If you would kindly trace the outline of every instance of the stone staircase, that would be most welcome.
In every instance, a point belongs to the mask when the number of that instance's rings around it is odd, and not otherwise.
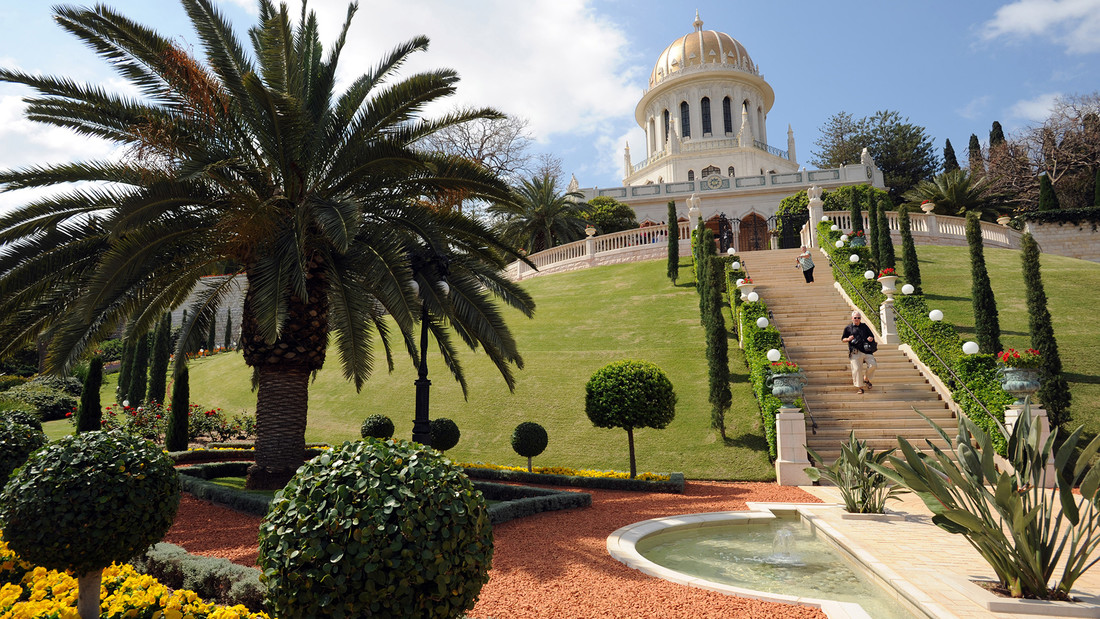
[[[879,365],[871,388],[860,396],[852,384],[846,344],[840,340],[843,329],[851,320],[851,308],[834,286],[834,280],[826,258],[818,250],[812,250],[816,266],[814,284],[805,283],[801,269],[796,268],[795,259],[800,249],[748,252],[739,254],[756,287],[756,291],[772,313],[771,320],[781,332],[789,359],[799,364],[808,377],[803,399],[817,426],[815,431],[807,414],[807,443],[829,464],[840,455],[840,447],[852,430],[876,451],[897,447],[897,436],[903,436],[917,447],[924,447],[926,438],[949,452],[949,447],[913,408],[930,417],[947,430],[951,437],[956,423],[949,408],[915,366],[893,345],[881,345],[875,355]]]

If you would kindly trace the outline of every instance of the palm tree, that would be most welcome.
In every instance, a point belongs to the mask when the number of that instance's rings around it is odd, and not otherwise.
[[[918,205],[927,200],[935,204],[935,212],[947,215],[965,216],[967,212],[978,211],[984,219],[992,220],[1004,213],[1007,206],[1004,196],[994,191],[988,183],[988,177],[979,177],[975,180],[967,170],[957,169],[941,173],[930,180],[922,180],[915,187],[904,194],[903,198],[911,204]]]
[[[199,300],[190,308],[175,352],[178,360],[207,333],[228,285],[198,279],[222,264],[237,264],[248,285],[241,321],[241,348],[257,389],[256,465],[248,472],[250,488],[280,488],[303,459],[309,376],[323,366],[331,332],[346,377],[360,389],[375,368],[375,350],[380,342],[392,370],[392,340],[399,336],[415,364],[419,356],[413,338],[423,309],[449,369],[466,389],[450,332],[471,347],[482,347],[512,388],[511,368],[523,363],[495,299],[532,314],[532,298],[501,275],[507,261],[519,257],[486,226],[461,215],[421,205],[458,190],[487,201],[508,202],[509,189],[496,175],[465,159],[417,150],[418,140],[442,128],[500,114],[488,109],[459,111],[431,121],[420,116],[425,106],[456,91],[457,74],[441,69],[396,80],[397,68],[429,42],[421,36],[401,45],[341,93],[335,93],[336,67],[356,6],[352,4],[339,37],[324,58],[315,15],[304,10],[298,23],[269,0],[260,0],[259,22],[249,30],[251,55],[210,0],[181,0],[206,52],[204,64],[175,42],[100,5],[92,9],[57,7],[56,22],[94,49],[142,94],[140,98],[114,94],[67,79],[0,69],[0,80],[28,85],[40,93],[29,101],[28,118],[111,140],[129,150],[122,160],[37,166],[0,173],[0,188],[7,190],[93,180],[26,205],[0,219],[0,354],[50,333],[49,369],[62,372],[124,322],[131,340],[143,334],[199,285]],[[449,258],[448,296],[410,267],[410,255],[426,249]]]
[[[498,230],[502,238],[513,245],[533,253],[582,238],[586,224],[585,216],[590,210],[579,192],[558,192],[557,179],[549,174],[542,174],[523,181],[514,190],[514,200],[496,202],[488,207],[488,212],[499,219]]]

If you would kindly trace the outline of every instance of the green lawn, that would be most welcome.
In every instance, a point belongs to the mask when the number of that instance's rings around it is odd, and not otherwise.
[[[638,471],[683,471],[689,478],[756,480],[774,479],[759,421],[759,412],[750,390],[740,350],[732,348],[734,406],[727,417],[727,442],[710,429],[704,338],[699,321],[698,298],[691,284],[674,286],[665,277],[665,261],[650,261],[537,277],[523,283],[538,303],[534,320],[509,310],[508,319],[525,361],[525,369],[518,371],[516,393],[510,393],[494,366],[482,354],[468,353],[461,356],[469,384],[469,400],[464,402],[459,386],[446,372],[437,351],[430,352],[431,416],[452,418],[463,432],[459,445],[446,454],[454,460],[523,465],[527,462],[510,449],[510,433],[520,421],[534,420],[546,426],[550,439],[548,449],[534,461],[537,465],[624,470],[628,468],[626,431],[594,428],[584,413],[584,383],[597,368],[616,359],[633,358],[654,362],[669,374],[679,399],[675,421],[665,430],[642,429],[635,433]],[[381,413],[392,417],[399,437],[411,437],[415,371],[399,344],[393,374],[387,374],[380,356],[379,369],[359,394],[343,379],[336,350],[330,351],[328,363],[311,384],[307,440],[335,443],[359,438],[359,425],[368,414]],[[254,410],[255,396],[250,389],[250,373],[238,354],[225,354],[194,362],[191,368],[191,400],[206,406],[219,406],[229,413]],[[104,386],[104,402],[113,391],[113,382]]]
[[[1100,264],[1043,253],[1041,257],[1042,277],[1060,353],[1073,398],[1070,429],[1082,423],[1090,434],[1100,433],[1100,355],[1100,332],[1087,316],[1098,310],[1097,301],[1100,297]],[[930,307],[942,309],[946,319],[957,325],[964,339],[973,339],[974,331],[969,254],[966,247],[922,246],[917,247],[923,285]],[[1020,251],[1004,249],[986,249],[984,254],[997,303],[1003,347],[1019,349],[1031,347]]]

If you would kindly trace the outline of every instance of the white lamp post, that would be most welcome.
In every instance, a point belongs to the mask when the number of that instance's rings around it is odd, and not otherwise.
[[[727,255],[732,256],[736,254],[735,249],[731,247],[727,249]],[[737,264],[736,262],[733,264]]]
[[[767,328],[769,324],[769,320],[765,317],[759,317],[756,321],[756,325],[761,329]]]
[[[759,301],[759,294],[755,292],[750,292],[747,296],[747,300],[751,302],[755,302]]]
[[[903,294],[907,295],[911,295],[915,292],[915,288],[912,284],[908,284],[903,285],[902,290]]]
[[[858,254],[851,254],[849,258],[849,261],[854,264],[859,262],[860,258]]]
[[[963,344],[962,349],[965,354],[970,355],[975,354],[979,352],[979,347],[977,343],[973,341],[968,341]]]
[[[935,322],[938,322],[942,320],[944,316],[942,311],[937,309],[933,309],[929,314],[929,319]]]
[[[873,270],[869,270],[864,272],[864,278],[869,280],[873,279],[875,274]]]
[[[781,354],[779,350],[774,348],[769,350],[766,354],[768,360],[774,363],[779,361],[781,357]]]
[[[739,261],[735,261],[730,265],[732,270],[738,270],[741,268],[741,264]]]
[[[840,248],[842,248],[844,244],[844,241],[840,240],[837,240],[835,243],[835,247]]]

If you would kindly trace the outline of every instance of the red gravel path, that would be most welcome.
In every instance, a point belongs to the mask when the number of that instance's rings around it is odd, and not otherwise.
[[[747,501],[796,502],[819,502],[813,497],[795,488],[757,483],[689,482],[683,495],[590,490],[594,500],[591,508],[541,514],[494,526],[495,549],[490,579],[470,616],[483,619],[662,618],[697,619],[743,617],[773,617],[824,618],[819,610],[733,597],[680,585],[644,575],[612,559],[606,549],[606,537],[621,526],[651,518],[697,512],[743,510]],[[256,565],[258,519],[184,495],[178,518],[165,539],[196,554],[223,557],[245,565]]]

